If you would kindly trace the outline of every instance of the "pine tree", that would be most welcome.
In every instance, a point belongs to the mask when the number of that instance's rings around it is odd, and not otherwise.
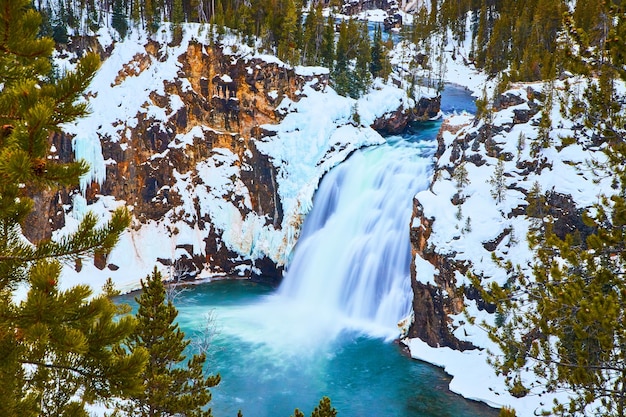
[[[339,35],[336,47],[336,62],[334,66],[333,79],[333,86],[338,93],[342,95],[347,95],[350,87],[350,59],[349,55],[350,47],[350,42],[348,29],[348,25],[345,20],[341,22],[339,30]]]
[[[173,0],[173,3],[171,13],[171,21],[173,28],[173,37],[174,43],[178,44],[182,39],[183,33],[183,29],[181,25],[185,18],[182,0]]]
[[[276,34],[279,39],[277,50],[279,58],[289,63],[294,64],[298,63],[300,58],[298,49],[297,48],[297,39],[299,31],[298,16],[296,1],[294,0],[280,0],[281,19],[280,32]]]
[[[334,18],[331,13],[328,18],[324,27],[324,31],[322,36],[321,55],[321,64],[326,67],[332,72],[335,59],[335,27]]]
[[[203,368],[206,358],[205,353],[195,354],[187,361],[184,352],[190,342],[175,322],[178,312],[170,300],[166,300],[166,294],[161,274],[156,269],[141,282],[142,292],[136,300],[139,306],[137,314],[138,325],[130,340],[129,345],[132,349],[143,348],[149,352],[149,357],[145,372],[142,392],[131,397],[128,405],[119,407],[132,413],[133,416],[161,416],[211,417],[211,409],[204,409],[211,400],[210,388],[216,386],[220,380],[220,376],[204,376]]]
[[[491,194],[498,204],[504,200],[506,196],[506,182],[504,174],[504,164],[502,159],[499,159],[494,170],[494,173],[488,182],[492,187]]]
[[[375,30],[373,40],[371,51],[371,56],[370,71],[373,77],[377,77],[381,76],[383,68],[384,53],[385,53],[383,44],[382,39],[382,30],[380,25],[378,25]]]
[[[132,352],[122,349],[122,343],[134,328],[134,319],[127,317],[116,320],[117,308],[106,296],[92,297],[89,287],[80,285],[61,292],[58,287],[61,268],[59,261],[76,261],[95,252],[108,253],[129,223],[129,213],[124,210],[117,210],[108,223],[99,226],[97,217],[88,213],[75,232],[55,241],[27,242],[20,229],[34,204],[27,194],[42,188],[75,185],[87,168],[84,162],[62,163],[49,158],[51,132],[60,130],[59,126],[85,114],[86,103],[75,103],[91,79],[99,64],[97,56],[89,53],[77,63],[76,70],[54,80],[50,80],[50,58],[54,45],[51,39],[38,37],[41,19],[28,0],[0,0],[0,151],[0,399],[0,416],[85,415],[86,404],[132,393],[139,387],[137,377],[147,357],[142,349]],[[29,289],[24,299],[14,299],[17,285],[24,285]]]
[[[328,397],[323,397],[315,408],[311,413],[311,417],[336,417],[337,413],[336,409],[332,408],[331,401]],[[304,413],[297,409],[296,409],[292,417],[305,417]]]
[[[460,194],[465,187],[471,183],[470,178],[469,180],[468,172],[465,166],[465,162],[464,161],[455,166],[454,171],[452,176],[456,183],[457,191]]]
[[[356,39],[357,42],[355,66],[351,91],[351,97],[356,98],[360,97],[369,87],[371,83],[371,74],[369,69],[371,62],[371,50],[367,25],[361,22],[358,26],[358,33]]]
[[[304,64],[309,65],[317,65],[319,62],[322,44],[322,31],[324,26],[324,22],[322,12],[322,5],[320,2],[317,6],[312,2],[303,26],[303,52]]]
[[[124,4],[123,0],[115,0],[113,8],[113,13],[112,18],[111,25],[119,34],[122,39],[125,39],[128,29],[128,25],[126,13],[124,9]]]

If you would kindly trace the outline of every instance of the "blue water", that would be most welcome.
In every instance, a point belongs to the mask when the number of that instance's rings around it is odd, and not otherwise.
[[[444,89],[442,92],[441,105],[440,103],[441,111],[445,114],[459,113],[464,111],[475,115],[476,110],[475,97],[472,96],[470,91],[464,87],[454,84],[448,83],[444,85]]]
[[[290,344],[288,340],[269,341],[271,335],[256,334],[250,327],[260,317],[254,317],[259,305],[274,296],[275,289],[246,281],[221,281],[189,287],[175,299],[179,314],[178,322],[189,338],[202,338],[197,329],[204,327],[207,314],[212,316],[211,323],[214,331],[208,356],[207,372],[220,373],[222,379],[219,385],[211,390],[213,398],[210,404],[215,417],[235,416],[240,408],[246,417],[289,417],[297,406],[308,415],[323,395],[329,396],[340,417],[374,416],[459,417],[498,416],[496,411],[481,404],[469,401],[448,391],[448,379],[440,369],[406,357],[397,344],[350,331],[345,332],[329,343],[322,343],[314,349],[301,350]],[[244,329],[250,331],[253,335],[237,334]],[[132,297],[126,295],[125,302]],[[261,330],[266,328],[257,323]]]

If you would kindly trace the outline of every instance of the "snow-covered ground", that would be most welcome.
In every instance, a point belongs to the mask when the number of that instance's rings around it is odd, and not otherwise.
[[[483,143],[478,147],[472,146],[472,140],[462,154],[467,161],[473,154],[479,155],[485,164],[463,163],[470,183],[461,187],[450,173],[459,168],[460,158],[453,154],[453,141],[479,131],[485,121],[477,123],[472,115],[453,115],[446,119],[451,131],[442,131],[445,150],[436,163],[437,174],[430,189],[416,195],[423,207],[425,216],[435,219],[429,242],[438,253],[453,256],[455,260],[471,262],[473,273],[483,277],[486,284],[493,280],[503,285],[506,280],[505,271],[496,265],[483,243],[492,241],[507,229],[512,231],[493,251],[499,259],[510,260],[531,275],[529,267],[534,258],[526,239],[531,221],[524,215],[512,215],[513,209],[527,205],[525,195],[521,190],[529,190],[537,183],[542,192],[554,192],[570,196],[580,209],[598,202],[600,194],[611,194],[611,176],[594,176],[590,164],[593,160],[601,166],[606,157],[601,151],[580,140],[562,148],[562,138],[573,136],[574,121],[566,119],[560,112],[560,100],[570,100],[576,95],[570,91],[583,91],[586,80],[574,77],[555,82],[553,102],[550,117],[552,124],[550,131],[551,147],[540,150],[538,155],[531,155],[531,148],[539,133],[540,111],[527,122],[514,124],[514,110],[528,110],[529,95],[541,96],[546,87],[543,83],[522,83],[514,85],[503,94],[519,97],[521,103],[493,113],[492,126],[505,128],[492,137],[500,151],[496,154],[487,150]],[[493,368],[487,363],[488,351],[498,355],[499,349],[489,338],[481,323],[494,324],[494,315],[478,309],[475,302],[466,300],[466,313],[452,316],[455,337],[469,341],[482,349],[462,352],[444,348],[432,348],[419,339],[404,339],[413,357],[438,365],[453,377],[449,389],[468,398],[481,401],[496,407],[512,406],[520,417],[533,416],[543,409],[551,409],[555,396],[542,394],[544,387],[536,386],[525,398],[515,398],[506,391],[504,377],[495,375]],[[476,97],[493,97],[496,80],[488,80],[471,66],[466,66],[460,57],[468,55],[468,44],[455,50],[456,61],[448,51],[446,80],[469,88]],[[506,188],[500,202],[494,198],[492,181],[500,156],[509,153],[511,160],[502,160]],[[425,261],[417,259],[417,279],[425,283],[434,283],[435,270],[429,265],[423,269]],[[545,158],[547,167],[539,172],[526,172],[518,167]],[[468,278],[457,272],[457,285],[469,284]],[[461,204],[453,204],[453,196],[458,193],[464,198]],[[568,393],[563,392],[556,395],[560,401],[566,401]],[[477,319],[474,324],[469,324],[466,314]]]
[[[277,135],[257,139],[257,149],[268,155],[279,171],[278,188],[284,211],[283,227],[278,231],[252,214],[243,219],[232,203],[220,198],[224,187],[235,187],[238,165],[237,156],[225,149],[207,160],[198,170],[205,178],[206,187],[198,194],[205,209],[224,232],[224,243],[250,257],[265,254],[284,261],[296,240],[301,219],[310,209],[314,192],[321,176],[359,147],[381,143],[384,139],[368,126],[377,117],[410,103],[404,90],[377,83],[370,93],[357,101],[339,96],[330,87],[319,92],[307,84],[298,103],[285,98],[280,106],[287,114],[281,124],[264,127]],[[526,203],[519,188],[528,190],[536,181],[544,192],[548,190],[570,195],[581,208],[596,202],[599,194],[611,190],[608,178],[597,183],[586,162],[602,158],[601,153],[588,150],[582,143],[575,143],[557,151],[554,147],[540,152],[552,165],[540,173],[523,174],[516,166],[517,161],[531,161],[530,144],[537,137],[539,112],[527,123],[518,124],[495,135],[493,139],[503,152],[510,152],[515,158],[503,164],[508,188],[501,202],[494,201],[489,183],[499,160],[482,147],[465,152],[480,154],[485,161],[483,165],[465,164],[470,182],[460,190],[444,168],[454,169],[456,162],[450,160],[453,140],[480,129],[470,114],[450,116],[448,123],[459,128],[457,133],[443,132],[446,150],[436,163],[439,173],[430,189],[416,196],[423,205],[426,216],[435,218],[430,243],[442,254],[456,253],[456,259],[471,261],[475,273],[500,282],[505,279],[504,272],[494,264],[482,243],[495,239],[504,229],[511,228],[516,239],[506,238],[495,250],[497,256],[510,258],[514,264],[527,266],[533,258],[525,239],[530,222],[522,216],[508,216],[512,209]],[[146,39],[135,34],[123,42],[117,43],[90,86],[92,114],[65,128],[75,135],[76,156],[87,160],[93,168],[82,187],[92,180],[103,181],[106,162],[102,156],[98,133],[113,140],[131,133],[119,126],[131,126],[138,109],[165,119],[171,116],[159,108],[148,106],[150,92],[161,91],[164,81],[176,79],[179,68],[177,59],[191,39],[205,41],[209,35],[204,28],[189,24],[179,47],[163,46],[164,60],[117,84],[113,82],[120,69],[143,51]],[[433,348],[416,339],[404,340],[414,357],[441,366],[453,377],[449,389],[466,397],[496,406],[511,405],[520,417],[532,415],[544,405],[550,406],[552,399],[534,393],[520,400],[506,393],[503,377],[497,377],[487,362],[487,350],[498,351],[479,324],[484,320],[490,323],[494,318],[477,308],[473,302],[467,302],[468,313],[477,318],[476,325],[470,325],[463,314],[453,318],[457,337],[480,346],[483,350],[460,352],[444,348]],[[96,289],[110,276],[120,289],[126,291],[137,288],[140,279],[150,273],[158,258],[175,258],[178,244],[196,245],[201,253],[202,231],[182,224],[172,224],[167,221],[140,223],[124,234],[119,244],[110,255],[109,261],[119,266],[118,270],[99,270],[87,262],[79,274],[70,266],[65,267],[62,283],[65,287],[87,281]],[[463,61],[470,51],[467,44],[454,51],[446,51],[445,81],[468,87],[477,97],[492,96],[495,84]],[[112,209],[125,203],[101,196],[96,203],[88,205],[81,196],[76,196],[73,209],[66,217],[67,225],[60,233],[71,231],[86,209],[94,211],[104,219]],[[552,107],[552,141],[557,142],[571,130],[572,123],[560,115],[558,103]],[[493,122],[496,126],[511,123],[514,108],[522,108],[526,103],[494,113]],[[526,99],[528,88],[541,92],[544,85],[538,83],[515,86],[507,93]],[[416,275],[424,282],[434,282],[434,268],[421,268]],[[254,51],[239,47],[234,59],[258,56]],[[185,173],[177,173],[181,191],[192,183]],[[460,191],[466,197],[462,205],[452,205],[452,196]],[[411,51],[401,51],[394,64],[399,66]],[[356,108],[361,116],[360,124],[354,123],[353,113]],[[103,31],[100,36],[104,43],[111,43],[110,37]],[[178,230],[175,238],[165,231],[174,227]],[[382,20],[381,14],[369,13],[373,19]],[[162,44],[167,46],[167,33],[162,33]],[[466,283],[466,278],[458,274],[458,284]],[[519,146],[519,137],[525,137],[526,146]],[[227,37],[225,43],[236,43],[236,39]],[[420,90],[421,94],[433,95],[431,90]],[[302,72],[315,70],[300,68]]]

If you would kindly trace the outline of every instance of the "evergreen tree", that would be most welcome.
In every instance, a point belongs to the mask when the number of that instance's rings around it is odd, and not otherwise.
[[[291,64],[295,64],[299,62],[300,57],[297,47],[297,39],[299,31],[299,27],[297,7],[295,0],[281,0],[280,3],[281,17],[280,32],[277,33],[278,41],[277,54],[279,58]]]
[[[336,61],[334,66],[333,83],[335,90],[342,95],[347,95],[350,87],[350,59],[349,55],[350,51],[350,41],[348,31],[348,25],[344,19],[340,24],[339,35],[336,46]]]
[[[50,38],[37,38],[41,19],[28,0],[0,0],[0,160],[0,399],[0,415],[9,417],[47,415],[84,416],[86,404],[136,392],[138,385],[137,375],[142,369],[146,356],[142,349],[130,352],[122,348],[122,343],[133,329],[134,321],[130,318],[115,319],[117,309],[106,296],[92,297],[88,287],[80,285],[61,292],[58,287],[61,268],[59,261],[75,261],[95,252],[108,253],[130,221],[126,210],[117,210],[109,222],[99,227],[97,217],[91,214],[86,215],[76,231],[56,241],[27,242],[21,232],[21,226],[34,205],[27,193],[43,188],[77,184],[80,176],[87,171],[84,162],[62,163],[49,158],[51,132],[59,130],[59,126],[85,114],[86,104],[76,104],[98,66],[98,57],[90,53],[77,63],[76,70],[54,80],[49,79],[50,59],[54,44]],[[16,301],[15,292],[19,283],[29,288],[25,298]]]
[[[166,294],[161,274],[155,269],[152,274],[141,281],[142,293],[136,300],[139,306],[137,314],[138,325],[129,342],[130,349],[145,348],[150,354],[143,378],[143,390],[130,398],[128,405],[119,407],[132,413],[133,416],[161,416],[211,417],[211,409],[204,410],[211,398],[209,388],[216,386],[220,380],[219,375],[204,377],[203,368],[206,358],[205,353],[195,354],[187,361],[184,352],[190,342],[175,322],[178,312],[170,300],[166,300]]]
[[[311,413],[311,417],[336,417],[337,413],[336,409],[332,408],[331,401],[328,397],[323,397],[315,408]],[[305,417],[304,413],[297,409],[295,409],[293,417]]]
[[[331,13],[328,18],[324,27],[324,31],[322,36],[321,55],[321,64],[326,67],[332,72],[335,59],[335,27],[334,18]]]
[[[371,55],[369,39],[366,25],[358,23],[351,18],[348,22],[342,21],[339,31],[339,35],[336,48],[336,62],[334,68],[333,79],[334,87],[339,94],[348,96],[354,98],[358,98],[368,87],[371,81],[369,67],[371,60]]]
[[[492,186],[491,193],[492,197],[496,200],[496,203],[500,203],[505,199],[506,195],[506,182],[504,174],[504,164],[502,159],[499,159],[494,170],[494,173],[488,182]]]
[[[375,30],[373,40],[371,51],[371,56],[370,71],[373,77],[378,77],[382,75],[384,55],[385,53],[383,44],[382,39],[382,30],[380,25],[378,25]]]
[[[173,0],[171,15],[171,21],[173,28],[173,39],[176,44],[180,43],[182,39],[183,33],[183,29],[181,25],[185,19],[182,0]]]
[[[310,7],[303,26],[303,61],[305,65],[317,65],[319,62],[319,58],[322,42],[323,17],[322,13],[321,2],[317,6],[312,2]]]
[[[358,34],[356,38],[357,44],[355,66],[353,76],[353,80],[351,84],[351,97],[357,98],[363,94],[369,87],[371,83],[371,75],[370,71],[371,57],[371,50],[367,25],[361,22],[358,26]]]
[[[454,171],[452,177],[456,183],[458,193],[460,194],[465,187],[471,183],[470,178],[469,180],[468,172],[465,166],[466,164],[464,160],[454,167]]]
[[[128,23],[126,14],[124,8],[124,0],[115,0],[111,24],[113,28],[117,31],[122,39],[125,39],[128,29]]]

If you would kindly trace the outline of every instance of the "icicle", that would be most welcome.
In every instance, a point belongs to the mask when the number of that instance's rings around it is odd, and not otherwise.
[[[72,143],[76,160],[85,160],[89,166],[89,171],[80,178],[80,187],[81,191],[84,195],[89,185],[94,181],[101,186],[106,178],[106,165],[102,153],[102,149],[100,139],[96,134],[93,133],[85,136],[80,134],[74,137]]]

